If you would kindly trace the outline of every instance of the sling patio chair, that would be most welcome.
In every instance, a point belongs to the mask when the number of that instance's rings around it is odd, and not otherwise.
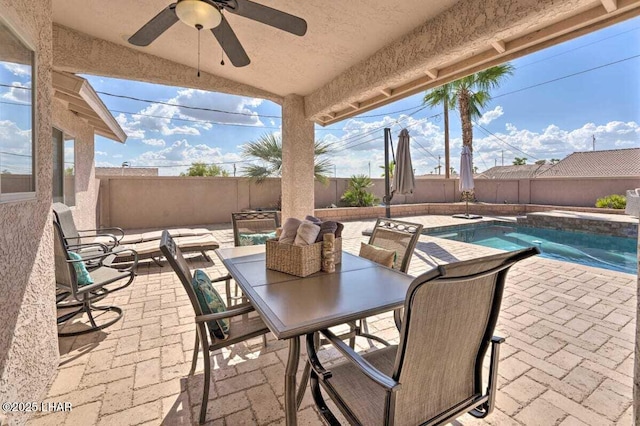
[[[493,411],[497,389],[497,373],[500,345],[505,339],[493,335],[498,317],[507,273],[510,267],[517,262],[539,253],[537,247],[439,266],[415,278],[408,291],[404,305],[403,321],[398,345],[390,346],[360,355],[327,329],[320,332],[348,360],[326,369],[320,364],[316,349],[319,338],[318,333],[307,335],[307,349],[311,368],[311,385],[314,401],[325,420],[332,425],[339,425],[338,421],[325,402],[321,388],[327,393],[348,421],[354,425],[438,425],[447,423],[465,413],[482,419]],[[484,393],[482,376],[484,356],[491,344],[488,383]]]
[[[405,273],[408,273],[409,266],[416,246],[422,231],[423,225],[415,223],[392,219],[382,218],[378,218],[369,240],[368,244],[376,247],[395,252],[395,258],[392,267]],[[355,335],[367,336],[382,343],[389,344],[379,338],[369,334],[366,319],[362,319],[359,324],[355,324]],[[402,309],[397,309],[394,313],[394,320],[399,331],[400,325]],[[353,340],[350,343],[353,348]]]
[[[57,318],[58,336],[74,336],[105,328],[117,322],[122,316],[122,309],[116,306],[97,306],[93,304],[109,294],[129,286],[134,280],[136,273],[137,261],[135,252],[127,253],[135,258],[132,264],[124,268],[115,268],[105,262],[114,255],[108,251],[96,254],[81,256],[69,250],[62,233],[61,225],[54,219],[54,241],[55,275],[57,288],[56,299],[57,308],[65,312]],[[89,325],[72,321],[80,314],[84,314],[88,317]],[[111,318],[98,324],[97,319],[102,319],[103,314]],[[66,327],[71,330],[65,332]],[[107,314],[109,312],[116,315]]]
[[[279,216],[277,211],[253,211],[249,212],[235,212],[231,214],[234,239],[234,245],[237,247],[241,246],[265,244],[267,238],[274,238],[276,229],[280,226]],[[233,296],[231,293],[230,282],[231,278],[229,275],[226,284],[226,294],[228,306],[237,301],[244,301],[243,296],[238,296],[239,288],[235,284]]]
[[[164,230],[160,243],[160,249],[177,275],[188,296],[195,314],[196,337],[191,366],[190,375],[194,374],[196,369],[199,351],[202,350],[204,361],[204,385],[199,419],[200,423],[205,423],[211,375],[210,352],[262,335],[266,335],[270,331],[259,316],[249,314],[255,310],[250,303],[239,304],[232,306],[229,310],[221,309],[217,312],[212,313],[206,299],[210,294],[216,291],[209,288],[203,292],[201,284],[194,282],[194,278],[179,248],[169,233]],[[220,321],[227,321],[227,331],[220,335],[224,326]],[[224,281],[226,277],[210,280],[210,283]],[[196,294],[196,283],[201,290]]]

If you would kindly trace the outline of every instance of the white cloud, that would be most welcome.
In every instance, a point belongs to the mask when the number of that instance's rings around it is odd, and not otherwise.
[[[30,173],[32,166],[32,158],[31,129],[24,130],[19,128],[17,124],[9,120],[0,120],[0,170],[7,170],[12,173]]]
[[[482,125],[487,125],[504,114],[503,108],[502,107],[498,105],[493,110],[485,112],[478,120],[478,123]]]
[[[101,151],[95,151],[95,155],[100,156],[106,156],[108,155],[107,152]]]
[[[261,99],[243,97],[192,89],[180,89],[176,95],[165,103],[153,103],[138,112],[140,113],[127,116],[121,113],[117,119],[124,131],[131,139],[144,139],[148,133],[158,133],[163,136],[182,135],[198,136],[203,131],[211,130],[214,126],[209,121],[232,124],[240,124],[256,126],[264,126],[254,108],[262,103]],[[235,112],[233,114],[211,111],[209,109]],[[179,105],[185,105],[201,109],[186,108]],[[152,140],[160,140],[157,138],[148,138]]]
[[[233,162],[238,162],[237,166],[239,171],[242,165],[239,163],[245,160],[237,153],[222,153],[219,147],[211,147],[205,144],[192,145],[185,139],[176,142],[160,150],[148,151],[131,160],[131,166],[148,166],[155,167],[160,166],[161,174],[177,174],[186,170],[191,163],[195,162],[216,163],[216,164],[225,163],[222,167],[231,173],[233,169]]]
[[[117,158],[115,159],[123,158],[123,155],[121,154],[116,154],[112,155],[112,158]]]
[[[164,140],[162,139],[143,139],[142,142],[147,145],[159,147],[164,147],[166,144]]]
[[[20,77],[31,77],[31,66],[27,65],[20,64],[7,62],[2,62],[2,66],[10,72],[15,76]]]
[[[0,96],[2,98],[12,102],[16,102],[26,104],[31,103],[31,82],[22,83],[20,82],[12,82],[11,84],[12,88],[8,88],[8,91]]]

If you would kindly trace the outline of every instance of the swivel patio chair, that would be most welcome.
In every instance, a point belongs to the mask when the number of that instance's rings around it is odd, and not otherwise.
[[[60,225],[65,244],[70,245],[88,243],[100,243],[112,247],[118,246],[125,234],[121,228],[113,227],[97,229],[83,230],[78,230],[76,226],[72,213],[69,207],[62,203],[53,203],[54,218]]]
[[[134,257],[132,264],[125,268],[114,268],[104,262],[114,255],[108,251],[92,255],[72,257],[72,253],[67,245],[63,236],[61,225],[53,220],[54,234],[55,271],[57,289],[56,300],[57,308],[61,310],[71,310],[56,318],[59,329],[58,336],[74,336],[106,328],[119,320],[122,316],[122,309],[116,306],[97,306],[93,304],[113,292],[131,285],[135,277],[137,262],[136,254],[132,251],[128,254]],[[86,314],[89,321],[89,327],[78,330],[64,331],[79,314]],[[95,321],[107,312],[114,313],[115,317],[99,324]],[[94,313],[102,314],[94,317]]]
[[[399,344],[360,355],[327,329],[320,331],[348,361],[334,365],[328,370],[321,365],[316,350],[318,334],[307,335],[307,350],[312,369],[311,376],[312,396],[324,419],[331,425],[339,425],[338,421],[325,402],[321,390],[321,386],[352,425],[438,425],[447,423],[465,413],[482,419],[493,411],[497,388],[497,373],[500,345],[505,339],[493,335],[499,313],[507,272],[512,265],[539,252],[536,247],[440,266],[415,278],[408,291],[405,303]],[[483,393],[483,360],[490,344],[491,348],[488,383]]]
[[[205,423],[211,375],[210,352],[262,335],[264,336],[269,330],[260,317],[248,315],[255,310],[250,303],[238,304],[223,312],[207,314],[205,316],[192,283],[193,277],[185,260],[175,242],[167,231],[163,231],[160,243],[160,249],[179,278],[188,296],[195,314],[196,336],[190,375],[194,374],[197,365],[198,353],[202,349],[204,360],[204,385],[199,419],[200,423]],[[215,337],[214,333],[208,333],[210,323],[228,318],[230,323],[227,338],[223,340]],[[224,281],[226,277],[210,280],[214,282]],[[211,343],[208,337],[212,338]]]
[[[378,218],[369,240],[368,244],[395,252],[396,256],[393,268],[401,271],[407,273],[416,246],[422,231],[423,225],[415,223],[392,219]],[[383,343],[389,344],[376,337],[370,336],[366,319],[362,319],[359,324],[356,325],[355,330],[356,335],[366,335]],[[399,331],[400,325],[402,310],[400,309],[394,311],[394,320]]]

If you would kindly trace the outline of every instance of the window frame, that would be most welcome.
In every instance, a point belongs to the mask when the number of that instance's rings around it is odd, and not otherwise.
[[[62,126],[52,125],[52,129],[56,129],[60,132],[62,137],[61,144],[61,160],[62,170],[60,171],[61,175],[62,185],[61,190],[62,202],[67,205],[70,209],[74,209],[77,205],[77,193],[76,189],[77,185],[77,136],[71,132],[67,132]],[[73,181],[73,195],[74,201],[73,205],[68,205],[65,196],[66,185],[65,184],[65,160],[64,155],[66,146],[64,145],[71,140],[73,141],[73,166],[74,170]],[[53,185],[51,193],[53,200]],[[54,166],[52,161],[52,167]]]
[[[2,193],[0,188],[0,204],[25,201],[36,201],[39,188],[39,182],[37,170],[38,158],[37,142],[39,133],[38,130],[38,115],[36,111],[37,101],[37,91],[38,85],[37,81],[38,75],[37,50],[32,42],[21,32],[17,26],[12,24],[6,17],[0,14],[0,24],[4,25],[30,52],[31,56],[31,135],[32,161],[32,169],[33,191],[9,193]]]

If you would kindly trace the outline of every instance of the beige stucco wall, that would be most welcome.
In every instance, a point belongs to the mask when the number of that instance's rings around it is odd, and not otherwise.
[[[61,101],[53,100],[53,126],[61,130],[67,135],[75,138],[75,207],[71,207],[76,225],[80,229],[94,229],[96,224],[97,183],[95,179],[94,156],[94,131],[92,127],[68,110]]]
[[[167,177],[124,177],[102,177],[100,184],[99,206],[100,222],[101,226],[119,226],[126,229],[221,223],[229,223],[231,212],[254,208],[273,208],[277,206],[280,195],[280,179],[271,178],[260,184],[252,183],[247,178]],[[627,188],[640,187],[640,178],[597,178],[585,179],[563,178],[528,180],[476,180],[476,196],[480,202],[503,204],[505,199],[509,205],[526,204],[548,204],[562,206],[594,207],[596,198],[613,193],[624,193]],[[458,181],[454,179],[418,179],[414,196],[396,195],[391,204],[449,203],[459,201]],[[339,205],[339,199],[347,188],[348,178],[330,179],[328,186],[315,181],[315,208],[324,208],[333,204]],[[371,191],[381,199],[384,192],[384,179],[375,178]],[[431,206],[429,211],[420,208],[420,214],[448,214]],[[521,214],[521,210],[515,209],[512,214]],[[308,213],[304,212],[297,215],[303,217]]]
[[[158,168],[128,167],[95,167],[95,174],[98,179],[103,176],[158,176]]]
[[[51,2],[46,0],[0,0],[0,15],[36,48],[37,73],[35,77],[37,118],[36,123],[37,192],[34,200],[0,204],[0,302],[0,401],[37,401],[44,397],[48,386],[55,373],[59,358],[57,345],[51,214],[52,145],[51,140]],[[9,418],[13,423],[20,424],[26,420],[25,414],[10,413]]]

